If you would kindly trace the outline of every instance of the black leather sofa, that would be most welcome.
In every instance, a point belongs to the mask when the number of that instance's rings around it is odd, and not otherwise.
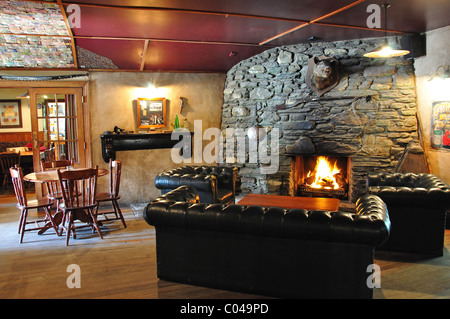
[[[372,298],[373,290],[366,284],[371,273],[368,268],[374,261],[374,247],[384,242],[389,236],[390,223],[386,206],[377,196],[367,195],[358,200],[356,214],[342,212],[310,211],[299,209],[289,210],[273,207],[230,205],[198,203],[197,191],[189,186],[183,186],[158,198],[147,205],[144,210],[144,219],[156,229],[157,274],[160,279],[221,289],[285,298]]]
[[[432,174],[396,173],[368,173],[367,178],[367,193],[377,195],[386,203],[392,225],[389,240],[379,250],[386,250],[439,256],[443,256],[444,239],[446,224],[446,212],[450,207],[450,188],[444,181]]]
[[[234,167],[204,166],[184,166],[166,171],[160,174],[155,177],[155,186],[161,190],[161,194],[164,194],[183,185],[189,185],[195,188],[198,192],[200,197],[200,201],[204,203],[211,203],[234,204],[236,193],[236,183],[238,179],[238,169]]]

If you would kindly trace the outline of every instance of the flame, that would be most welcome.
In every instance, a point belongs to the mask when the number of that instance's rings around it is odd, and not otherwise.
[[[316,188],[335,189],[339,189],[340,187],[336,180],[335,175],[341,172],[337,167],[336,160],[333,167],[326,157],[320,156],[317,160],[315,170],[315,178],[314,182],[309,187]],[[310,177],[313,173],[309,170],[307,177]],[[332,187],[329,185],[333,185]]]

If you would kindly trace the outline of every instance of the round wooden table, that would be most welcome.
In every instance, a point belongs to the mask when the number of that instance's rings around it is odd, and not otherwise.
[[[24,180],[29,182],[40,183],[54,182],[58,182],[59,180],[57,169],[51,170],[30,173],[24,176]],[[88,222],[89,218],[85,212],[79,212],[76,214],[76,218],[84,222]],[[62,212],[59,210],[57,212],[53,217],[54,221],[57,225],[60,225],[62,221]],[[98,168],[98,172],[97,176],[104,176],[108,174],[110,170],[102,168]],[[40,235],[44,233],[47,229],[53,228],[49,221],[38,233]],[[69,170],[81,170],[85,168],[72,168]],[[65,171],[68,169],[61,169],[61,171]]]
[[[50,170],[46,171],[36,172],[30,173],[24,176],[24,180],[26,181],[40,183],[52,182],[56,182],[60,179],[58,177],[57,170]],[[110,170],[102,168],[98,168],[98,172],[97,176],[103,176],[108,174]],[[81,170],[84,168],[74,168],[70,170],[72,170],[76,171],[77,170]],[[67,169],[64,169],[60,171],[64,171]]]

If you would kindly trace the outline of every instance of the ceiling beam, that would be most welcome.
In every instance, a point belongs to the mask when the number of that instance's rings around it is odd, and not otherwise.
[[[62,3],[61,0],[56,0],[57,4],[58,5],[65,23],[66,25],[67,30],[70,36],[71,42],[73,61],[74,59],[74,67],[77,68],[78,68],[78,61],[76,47],[75,42],[70,24],[68,20],[66,12]]]
[[[274,36],[259,43],[261,45],[263,45],[276,39],[298,30],[307,26],[315,23],[339,13],[359,4],[365,1],[366,0],[358,0],[354,2],[337,10],[331,12],[327,14],[312,20],[308,22],[303,23],[297,26],[279,34]]]
[[[145,66],[145,60],[147,53],[149,45],[149,40],[145,40],[144,45],[144,46],[141,59],[140,71],[143,71]]]
[[[252,43],[232,42],[211,41],[191,40],[166,39],[162,38],[148,38],[126,37],[100,36],[78,36],[74,35],[70,36],[66,35],[59,35],[37,34],[11,33],[4,33],[0,32],[0,35],[13,35],[17,36],[40,37],[44,37],[65,38],[82,39],[105,40],[120,40],[139,41],[162,42],[184,43],[199,44],[211,44],[222,45],[245,46],[254,46],[258,48],[259,44]],[[269,45],[267,47],[275,47]]]

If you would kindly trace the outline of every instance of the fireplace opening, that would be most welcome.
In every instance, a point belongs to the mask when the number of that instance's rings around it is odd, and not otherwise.
[[[295,196],[324,197],[332,197],[342,199],[348,199],[349,194],[349,177],[350,157],[312,156],[294,156],[291,167],[291,193]]]

